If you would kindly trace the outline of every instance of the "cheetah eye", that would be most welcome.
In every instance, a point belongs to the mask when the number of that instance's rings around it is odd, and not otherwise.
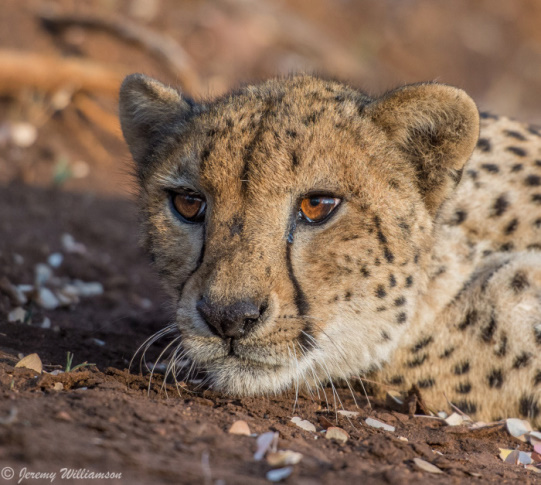
[[[194,192],[188,191],[181,192],[171,192],[171,202],[175,211],[184,222],[193,223],[199,223],[203,221],[205,217],[206,206],[206,202],[202,196]]]
[[[300,205],[300,216],[306,221],[310,223],[317,223],[322,222],[327,219],[340,203],[341,199],[328,196],[315,195],[303,198]]]

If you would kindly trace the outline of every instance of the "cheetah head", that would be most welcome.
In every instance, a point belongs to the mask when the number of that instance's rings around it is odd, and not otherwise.
[[[135,161],[140,188],[145,242],[173,302],[184,355],[204,369],[212,386],[233,395],[275,393],[297,384],[310,385],[371,370],[387,360],[415,316],[417,300],[425,288],[426,270],[433,242],[433,219],[444,200],[452,193],[478,138],[478,113],[474,102],[460,89],[433,83],[406,86],[373,99],[345,85],[308,76],[298,76],[252,85],[213,101],[196,103],[159,82],[137,73],[125,79],[120,92],[120,116],[123,132]]]

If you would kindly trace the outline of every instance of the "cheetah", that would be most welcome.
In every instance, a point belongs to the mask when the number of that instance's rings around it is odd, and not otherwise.
[[[519,416],[541,425],[541,133],[534,128],[503,117],[480,114],[474,102],[462,89],[431,82],[404,86],[374,98],[344,84],[302,74],[249,85],[217,99],[197,102],[149,77],[133,73],[121,84],[119,109],[122,130],[135,163],[140,195],[143,241],[174,305],[175,321],[167,330],[177,336],[172,362],[188,359],[205,373],[208,386],[233,395],[273,395],[292,387],[315,388],[334,380],[373,374],[376,381],[403,391],[417,385],[430,408],[443,411],[451,403],[474,418],[486,421]]]

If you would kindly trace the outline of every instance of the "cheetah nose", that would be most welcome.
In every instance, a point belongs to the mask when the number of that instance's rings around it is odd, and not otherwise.
[[[266,308],[265,303],[258,303],[252,300],[241,300],[229,305],[225,305],[215,304],[204,297],[196,303],[196,307],[199,313],[208,325],[212,332],[225,339],[230,338],[239,338],[245,335],[256,323],[260,319]]]

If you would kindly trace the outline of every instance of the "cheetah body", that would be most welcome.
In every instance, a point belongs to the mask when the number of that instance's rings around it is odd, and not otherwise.
[[[231,394],[270,394],[294,387],[317,387],[328,381],[375,373],[374,380],[404,391],[416,384],[433,410],[445,410],[449,401],[478,419],[490,420],[519,415],[539,424],[541,417],[541,139],[537,130],[505,118],[482,117],[479,142],[479,117],[473,101],[461,90],[433,83],[406,86],[375,100],[342,84],[305,75],[248,86],[215,101],[194,103],[176,91],[142,75],[130,75],[122,86],[119,108],[123,131],[135,161],[140,184],[144,240],[176,308],[175,330],[182,340],[171,360],[188,358],[205,371],[210,385]],[[203,299],[212,309],[209,318],[228,320],[228,311],[240,302],[257,301],[260,311],[243,334],[231,339],[214,331],[197,308]],[[340,197],[340,204],[326,223],[311,225],[299,218],[299,200],[314,192]],[[204,223],[186,224],[171,207],[171,193],[188,189],[201,195],[207,203]]]

